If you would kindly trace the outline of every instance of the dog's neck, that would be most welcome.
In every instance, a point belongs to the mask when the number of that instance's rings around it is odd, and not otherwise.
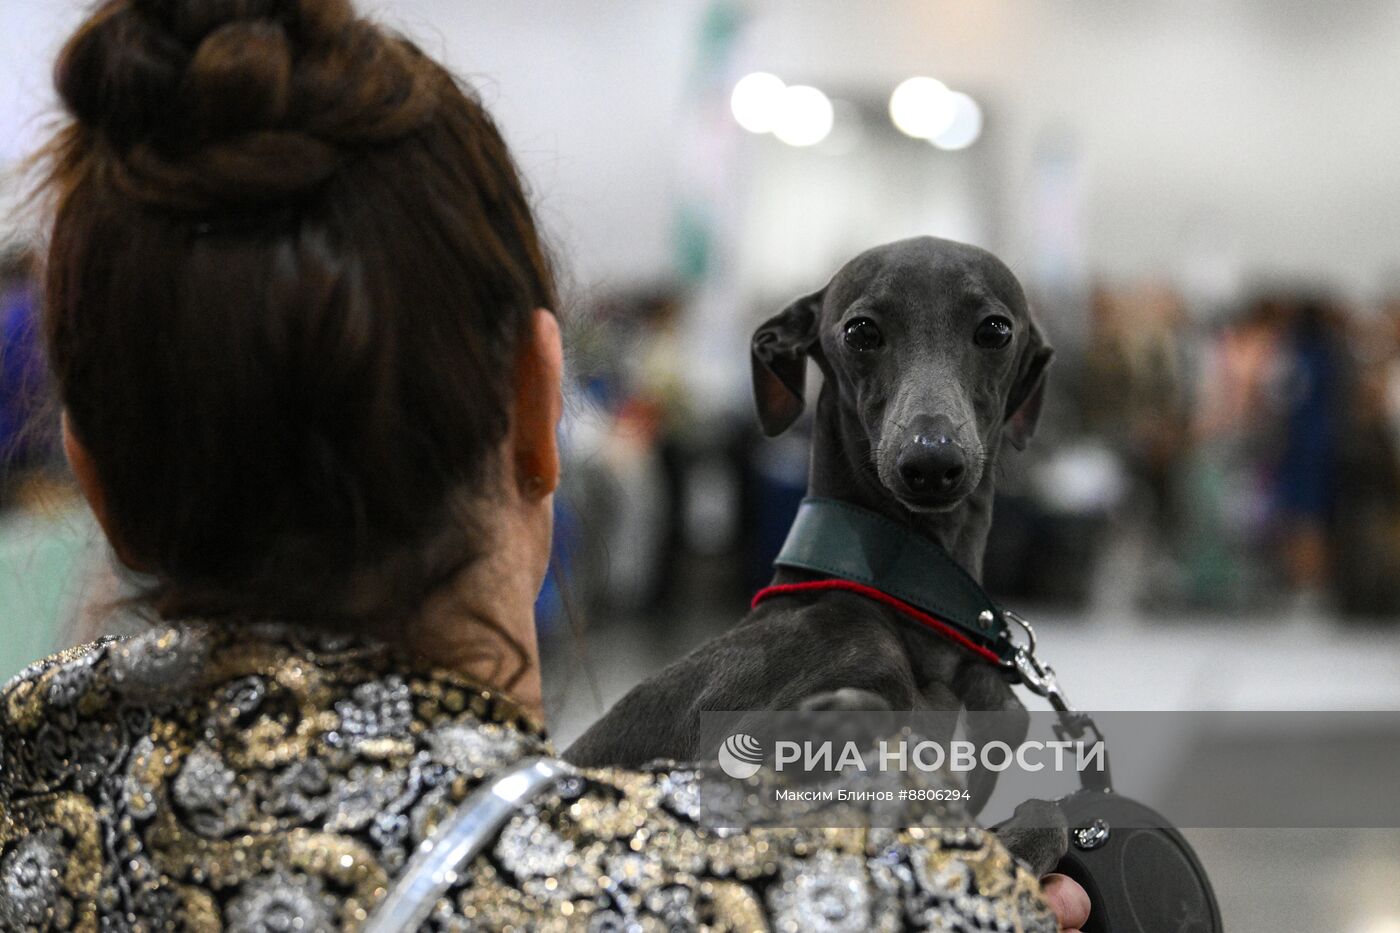
[[[824,383],[817,402],[808,489],[809,496],[843,500],[888,516],[935,540],[970,574],[980,582],[984,555],[992,518],[996,449],[991,450],[979,486],[956,507],[946,512],[933,514],[913,512],[894,500],[878,480],[868,436],[853,414],[843,411],[834,392]]]

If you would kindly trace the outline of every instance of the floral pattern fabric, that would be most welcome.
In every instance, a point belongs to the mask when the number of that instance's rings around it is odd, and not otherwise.
[[[276,626],[221,627],[205,623],[101,642],[57,655],[30,667],[0,691],[0,930],[310,931],[355,930],[383,897],[411,853],[481,782],[522,757],[551,753],[541,730],[510,700],[451,672],[418,669],[387,648]],[[1035,881],[985,831],[929,827],[904,830],[711,830],[697,823],[694,803],[705,776],[693,770],[660,767],[644,771],[591,770],[569,778],[517,814],[434,908],[427,930],[750,931],[889,931],[906,929],[1054,933]]]

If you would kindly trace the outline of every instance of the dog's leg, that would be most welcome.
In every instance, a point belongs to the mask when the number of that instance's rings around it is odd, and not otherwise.
[[[991,741],[1002,741],[1014,749],[1024,740],[1029,728],[1029,714],[1024,708],[999,670],[980,662],[967,662],[953,684],[965,709],[969,739],[980,747]],[[1068,849],[1068,827],[1063,814],[1055,804],[1042,800],[1028,800],[1019,805],[1011,818],[993,828],[1009,851],[1038,876],[1051,871]],[[995,788],[997,774],[979,767],[969,778],[969,789],[973,796],[971,811],[976,813],[981,811]]]
[[[1039,878],[1053,870],[1066,853],[1069,845],[1068,823],[1061,809],[1050,801],[1031,799],[1020,804],[1009,819],[991,828],[1010,852]]]
[[[1000,670],[980,661],[968,661],[963,664],[953,682],[953,692],[964,711],[969,740],[980,748],[993,741],[1002,741],[1014,749],[1024,740],[1029,728],[1030,716],[1017,698]],[[997,774],[980,766],[970,774],[968,786],[972,796],[971,809],[974,814],[981,812],[994,790]]]

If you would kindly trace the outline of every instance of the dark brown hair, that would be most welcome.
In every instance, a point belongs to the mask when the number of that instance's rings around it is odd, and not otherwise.
[[[54,216],[47,266],[46,335],[60,399],[103,484],[112,531],[155,581],[150,595],[159,612],[272,616],[341,623],[378,622],[412,612],[427,594],[477,556],[468,503],[482,490],[508,426],[515,354],[532,309],[557,307],[553,279],[515,166],[492,120],[472,94],[407,41],[355,16],[346,0],[108,0],[73,35],[56,64],[56,85],[71,118],[49,149]]]

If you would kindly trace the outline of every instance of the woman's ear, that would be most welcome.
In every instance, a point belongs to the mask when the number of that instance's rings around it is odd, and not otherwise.
[[[516,482],[522,494],[530,498],[541,498],[557,489],[560,472],[557,430],[562,414],[562,388],[563,354],[561,333],[556,316],[548,310],[538,309],[532,312],[530,325],[516,359],[516,382],[511,439]]]

